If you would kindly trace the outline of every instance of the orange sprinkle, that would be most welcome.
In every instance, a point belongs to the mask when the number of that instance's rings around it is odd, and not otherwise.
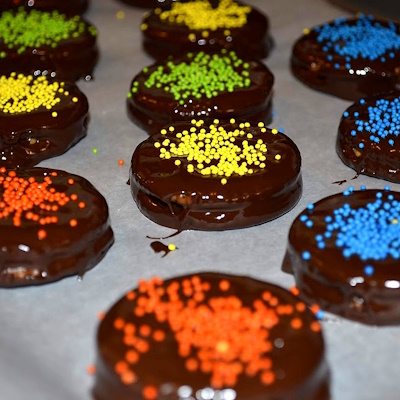
[[[151,332],[151,329],[149,325],[141,325],[139,329],[139,332],[141,336],[146,337],[150,336]]]
[[[162,342],[165,338],[165,333],[161,330],[155,330],[153,334],[153,339],[157,342]]]
[[[225,280],[221,280],[219,284],[219,286],[220,290],[225,291],[229,290],[230,286],[230,285],[229,281]]]
[[[267,371],[261,374],[261,381],[266,385],[271,385],[275,380],[275,376],[273,372],[271,371]]]
[[[155,400],[158,396],[158,389],[154,386],[152,386],[148,385],[143,388],[142,395],[144,399],[149,400]]]
[[[70,185],[74,184],[74,179],[70,178],[69,180],[68,178],[68,184],[70,184]]]
[[[74,193],[75,194],[71,194],[70,198],[72,198],[70,199],[74,201],[77,200],[78,196]]]
[[[129,368],[128,364],[124,361],[118,361],[115,365],[114,369],[116,373],[121,374],[127,371]]]
[[[117,318],[115,319],[113,324],[115,329],[119,330],[123,329],[124,325],[125,325],[125,321],[121,318]]]
[[[129,291],[126,295],[126,298],[129,300],[134,300],[136,297],[136,293],[132,291],[130,293]]]
[[[133,371],[128,370],[126,371],[124,371],[121,375],[121,380],[124,384],[128,385],[133,384],[136,380],[136,376]]]
[[[192,372],[197,370],[198,368],[198,362],[197,360],[193,358],[186,359],[185,366],[187,370]]]
[[[129,364],[136,364],[139,359],[139,355],[137,351],[133,350],[130,350],[126,353],[125,358]]]
[[[321,310],[320,306],[317,304],[313,304],[310,306],[310,310],[315,314],[319,313],[317,312]]]
[[[301,328],[303,324],[301,319],[299,318],[293,318],[291,321],[291,325],[293,329],[299,329]]]
[[[118,162],[118,164],[122,166],[124,164],[124,160],[122,159],[121,158]]]
[[[38,239],[41,240],[45,239],[47,235],[47,232],[45,230],[41,229],[40,231],[39,229],[37,236],[38,234]]]
[[[296,286],[292,286],[290,289],[290,292],[296,296],[300,295],[299,294],[299,290]]]
[[[76,219],[71,219],[70,222],[70,226],[72,227],[76,227],[78,223]]]
[[[86,369],[87,373],[91,375],[95,374],[96,370],[95,366],[93,365],[88,365]]]
[[[79,202],[78,206],[80,206],[78,207],[82,209],[86,207],[86,204],[83,202]]]
[[[321,330],[321,326],[319,322],[317,321],[313,321],[310,325],[310,329],[314,332],[320,332]]]
[[[304,312],[306,310],[306,306],[305,303],[301,302],[300,302],[296,304],[296,310],[300,312]]]
[[[97,313],[97,317],[99,320],[103,320],[105,316],[105,313],[103,312],[99,312]]]

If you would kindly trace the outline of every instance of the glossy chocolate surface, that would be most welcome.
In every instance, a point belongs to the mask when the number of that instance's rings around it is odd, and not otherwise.
[[[157,141],[163,141],[166,137],[174,143],[180,142],[173,134],[155,134],[138,146],[133,154],[130,175],[130,185],[132,194],[139,208],[143,214],[158,224],[180,230],[194,229],[199,230],[221,230],[247,227],[263,223],[278,217],[291,209],[298,201],[302,193],[301,160],[298,148],[286,135],[279,133],[273,134],[268,128],[264,134],[259,127],[248,127],[244,131],[253,134],[253,139],[237,138],[236,145],[241,146],[245,139],[254,144],[260,139],[266,144],[268,151],[266,155],[266,169],[255,169],[254,173],[241,176],[233,174],[225,185],[221,184],[221,176],[205,176],[196,170],[190,174],[186,168],[189,163],[186,158],[180,157],[181,165],[177,166],[174,158],[166,160],[159,157],[160,151],[153,145]],[[174,123],[175,133],[193,127],[190,123]],[[240,129],[238,124],[220,124],[227,129]],[[277,154],[282,155],[280,160],[274,159]]]
[[[177,400],[182,399],[212,400],[223,398],[243,400],[255,399],[276,400],[329,400],[329,372],[324,356],[324,344],[319,325],[312,313],[293,295],[283,288],[248,277],[214,273],[200,273],[159,282],[152,286],[151,282],[141,282],[138,289],[130,291],[109,310],[99,326],[97,338],[98,348],[96,367],[96,380],[93,392],[95,400],[120,400],[143,399],[149,386],[158,390],[157,399]],[[159,303],[170,304],[168,294],[175,285],[177,300],[177,317],[187,314],[186,320],[192,316],[193,322],[185,325],[191,326],[193,337],[205,330],[212,340],[205,346],[194,340],[186,355],[181,355],[182,337],[186,332],[182,329],[182,335],[171,327],[168,319],[160,323],[159,314],[163,306],[155,307],[155,312],[149,311],[143,313],[135,311],[147,295],[147,285],[161,291]],[[212,364],[219,363],[222,376],[228,377],[234,365],[238,372],[236,384],[211,384],[218,371],[203,372],[205,356]],[[257,357],[267,360],[267,376],[271,377],[267,383],[263,383],[263,367],[250,372]],[[253,330],[246,323],[251,320],[257,326],[257,314],[265,311],[269,314],[264,326]],[[134,363],[130,362],[137,342],[148,344],[146,353],[140,353]],[[208,323],[205,327],[202,320],[198,320],[200,307],[208,316]],[[189,358],[193,364],[199,363],[199,369],[191,371],[185,366]],[[249,315],[250,319],[233,322],[243,311]],[[218,305],[214,308],[209,304],[221,304],[221,300],[226,306],[225,318]],[[161,331],[165,333],[164,340],[157,342],[153,337]],[[205,288],[204,292],[197,285],[195,290],[190,283],[196,281]],[[149,336],[141,335],[143,325],[151,332]],[[221,325],[231,324],[235,327],[230,331],[224,330]],[[232,301],[238,302],[235,310],[229,310]],[[126,381],[133,372],[135,379],[134,383]],[[244,341],[235,342],[235,334],[239,334]],[[200,299],[192,294],[193,290],[201,292]],[[264,350],[258,353],[260,337]],[[293,328],[293,319],[301,326]],[[227,353],[219,355],[220,349],[226,349]],[[250,359],[244,355],[251,351]],[[200,324],[196,329],[196,321]]]
[[[1,0],[0,7],[0,11],[12,9],[17,9],[22,6],[28,10],[35,9],[42,11],[48,11],[57,10],[67,15],[72,16],[82,14],[87,10],[89,4],[89,0]]]
[[[314,29],[299,38],[293,46],[291,60],[291,68],[293,75],[305,84],[313,89],[323,92],[348,100],[355,100],[383,92],[399,89],[399,74],[400,52],[395,51],[393,58],[389,57],[390,49],[383,55],[386,62],[382,62],[380,58],[373,60],[361,57],[351,60],[351,68],[346,67],[347,60],[345,56],[322,50],[326,42],[317,42],[318,32]],[[348,25],[354,25],[358,18],[347,19]],[[400,25],[391,22],[395,27],[395,31],[400,35]],[[388,26],[388,22],[376,20],[384,26]],[[333,26],[334,22],[328,23]]]
[[[59,94],[60,102],[48,111],[43,105],[35,111],[15,114],[0,112],[0,166],[13,167],[24,166],[33,166],[45,159],[60,155],[66,151],[86,135],[87,130],[89,105],[86,97],[74,83],[65,83],[64,88],[70,95]],[[71,101],[73,97],[78,98],[77,102]],[[52,116],[53,111],[57,113],[57,117]]]
[[[154,8],[159,6],[165,4],[165,1],[161,0],[162,1],[154,0],[118,0],[120,1],[131,6],[139,7],[144,8]]]
[[[258,61],[249,61],[249,76],[251,83],[249,87],[236,88],[232,93],[225,90],[214,97],[208,98],[204,95],[199,100],[190,96],[182,105],[170,92],[166,92],[163,88],[146,87],[145,83],[151,73],[156,71],[158,67],[163,66],[166,73],[171,70],[166,66],[166,62],[157,63],[149,67],[147,72],[142,71],[132,79],[131,89],[134,81],[138,82],[138,91],[127,99],[128,116],[136,124],[150,134],[158,132],[163,126],[179,121],[189,121],[195,118],[211,122],[215,119],[223,121],[228,121],[232,118],[238,121],[246,121],[256,124],[260,121],[270,124],[272,120],[272,88],[274,81],[274,77],[268,68],[262,63]],[[189,63],[190,59],[186,56],[172,59],[174,64]]]
[[[7,75],[15,71],[27,74],[32,74],[36,71],[41,71],[42,73],[46,71],[54,73],[57,79],[64,80],[76,81],[82,78],[90,80],[99,57],[99,53],[97,45],[97,36],[92,33],[94,27],[89,22],[85,21],[85,29],[79,36],[61,40],[54,48],[48,45],[43,45],[36,48],[28,47],[20,53],[18,48],[9,49],[2,39],[0,42],[0,53],[5,52],[5,57],[0,58],[0,75]]]
[[[175,56],[179,56],[188,52],[195,52],[199,51],[210,52],[217,52],[224,48],[228,50],[233,50],[241,57],[248,59],[261,59],[267,57],[273,47],[273,40],[269,32],[270,26],[269,21],[267,16],[253,7],[251,11],[247,16],[247,22],[244,26],[230,29],[220,28],[213,30],[209,30],[209,34],[205,39],[202,35],[202,30],[192,30],[183,24],[171,23],[165,20],[161,20],[158,13],[152,10],[149,15],[145,16],[142,22],[147,28],[143,32],[143,47],[145,51],[157,60],[161,60],[171,55]],[[210,2],[214,7],[219,4],[219,0],[211,0]],[[167,5],[160,8],[163,10],[170,9],[171,5]],[[195,34],[195,39],[190,39],[188,34]],[[244,3],[235,2],[241,5]]]
[[[389,256],[383,259],[374,260],[369,258],[364,260],[359,255],[354,254],[349,257],[343,256],[343,248],[336,247],[337,232],[332,232],[332,238],[325,240],[325,248],[319,248],[316,235],[323,234],[327,224],[325,220],[326,216],[333,216],[333,211],[347,203],[352,209],[357,209],[375,201],[377,192],[383,192],[382,200],[384,203],[389,195],[393,195],[396,200],[400,200],[400,193],[389,191],[366,190],[355,191],[348,195],[342,193],[325,198],[314,204],[314,208],[304,210],[292,224],[289,234],[287,249],[282,268],[285,272],[293,273],[300,293],[299,297],[311,304],[316,303],[324,310],[337,314],[346,318],[373,325],[395,325],[400,324],[400,277],[399,260]],[[313,227],[308,227],[300,220],[304,214],[313,222]],[[369,275],[364,271],[367,265],[372,265],[374,270],[373,275]],[[310,257],[309,261],[303,258],[303,252],[310,252]],[[370,246],[375,246],[380,241],[378,236]],[[361,225],[359,229],[362,234],[363,229]]]
[[[48,200],[34,204],[29,203],[29,207],[20,216],[20,225],[14,223],[18,210],[9,211],[8,217],[4,215],[5,207],[9,207],[11,203],[4,196],[6,189],[2,183],[0,187],[1,208],[0,227],[0,287],[14,287],[49,283],[71,275],[83,276],[85,272],[99,263],[113,243],[113,234],[109,221],[108,208],[104,198],[86,179],[63,171],[40,168],[22,168],[15,171],[16,179],[21,178],[25,181],[34,178],[36,182],[42,183],[49,178],[53,181],[48,190],[70,198],[64,204]],[[4,171],[0,172],[0,178],[8,179],[10,170]],[[24,191],[27,197],[31,198],[29,186]],[[57,217],[58,222],[49,222],[48,218]],[[43,229],[47,235],[42,239],[39,233]],[[36,221],[32,214],[36,214],[40,218]],[[59,206],[55,211],[52,206]],[[48,221],[43,224],[39,221]]]
[[[359,174],[363,174],[387,180],[393,182],[400,183],[400,150],[397,143],[396,129],[392,134],[380,139],[378,143],[371,139],[372,132],[367,130],[359,131],[355,122],[358,120],[369,121],[369,115],[368,108],[376,106],[377,101],[386,100],[390,101],[400,98],[400,92],[393,92],[382,95],[378,95],[356,102],[346,110],[346,116],[342,116],[339,127],[336,146],[337,154],[344,163],[355,170]],[[382,122],[388,118],[389,114],[384,112],[382,115]],[[394,140],[391,145],[388,140]],[[388,122],[393,123],[391,117]],[[351,135],[354,130],[356,135]]]

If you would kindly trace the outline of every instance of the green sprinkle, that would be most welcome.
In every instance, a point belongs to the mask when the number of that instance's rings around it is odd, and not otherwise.
[[[188,53],[187,57],[190,61],[177,64],[171,61],[167,62],[165,66],[159,66],[149,76],[144,82],[144,86],[148,88],[155,87],[173,95],[175,100],[181,104],[185,104],[183,100],[191,97],[199,99],[204,96],[208,98],[216,97],[220,93],[228,91],[232,92],[237,88],[246,87],[250,86],[251,82],[249,78],[249,64],[244,62],[232,51],[228,53],[226,50],[218,54],[211,55],[200,52],[196,54]],[[136,82],[132,85],[137,88]]]
[[[93,148],[92,152],[94,153],[92,154],[97,154],[98,151],[97,148]]]
[[[45,46],[56,47],[63,40],[73,37],[79,37],[85,30],[85,23],[80,17],[68,18],[63,14],[56,11],[51,12],[43,12],[36,10],[28,12],[21,8],[16,12],[6,11],[0,14],[0,38],[9,49],[16,48],[18,53],[22,53],[28,48],[35,48]],[[97,30],[91,25],[88,29],[91,34]]]

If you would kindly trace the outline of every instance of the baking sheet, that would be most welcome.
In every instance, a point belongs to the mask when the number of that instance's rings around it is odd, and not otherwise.
[[[301,200],[293,210],[276,220],[260,226],[241,230],[220,232],[184,232],[164,242],[177,244],[178,250],[163,258],[152,251],[147,235],[158,237],[172,234],[172,230],[158,226],[141,215],[132,198],[127,183],[130,159],[136,145],[148,136],[128,120],[125,109],[125,97],[134,74],[153,61],[141,49],[140,21],[144,10],[132,8],[113,0],[94,0],[86,17],[98,27],[101,56],[93,82],[81,82],[80,86],[89,98],[91,118],[87,137],[64,155],[42,162],[40,166],[62,169],[88,178],[107,199],[116,242],[103,261],[80,280],[74,277],[45,286],[8,290],[0,288],[0,400],[63,400],[76,399],[89,400],[93,379],[85,370],[95,359],[95,335],[98,324],[97,313],[106,310],[142,277],[147,278],[156,275],[167,278],[180,274],[209,270],[250,275],[289,288],[295,283],[292,276],[282,273],[280,269],[285,250],[287,234],[292,221],[309,203],[346,189],[349,185],[383,188],[388,182],[363,176],[339,186],[331,182],[354,177],[354,173],[339,160],[335,152],[336,131],[341,114],[352,103],[310,90],[298,82],[289,72],[290,47],[304,29],[346,14],[325,0],[247,0],[250,4],[266,12],[270,17],[276,47],[265,62],[275,75],[274,104],[275,116],[272,126],[282,128],[297,144],[302,154],[304,190]],[[353,400],[398,399],[398,382],[400,362],[400,328],[370,327],[329,315],[323,323],[328,359],[332,372],[332,400]],[[125,12],[123,20],[116,17],[119,11]],[[117,162],[120,158],[126,161],[121,167]],[[392,189],[400,190],[399,185],[391,184]]]

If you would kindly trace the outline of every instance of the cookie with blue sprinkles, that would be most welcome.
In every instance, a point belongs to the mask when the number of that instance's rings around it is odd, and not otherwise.
[[[323,92],[348,100],[355,100],[380,93],[399,89],[400,59],[400,25],[394,22],[382,20],[361,14],[357,17],[341,18],[303,31],[303,35],[296,41],[292,49],[291,68],[293,75],[305,84],[313,89]]]
[[[384,95],[378,95],[357,101],[343,113],[339,126],[336,146],[337,154],[344,163],[355,170],[359,174],[363,174],[397,183],[400,183],[400,152],[399,148],[400,140],[400,92],[391,92]]]
[[[286,254],[282,266],[283,271],[294,274],[300,298],[309,303],[317,304],[324,310],[363,323],[373,325],[400,325],[400,271],[399,267],[400,253],[400,193],[391,190],[387,185],[383,190],[367,190],[364,186],[358,191],[351,187],[342,193],[330,196],[308,206],[295,220],[290,229]]]

